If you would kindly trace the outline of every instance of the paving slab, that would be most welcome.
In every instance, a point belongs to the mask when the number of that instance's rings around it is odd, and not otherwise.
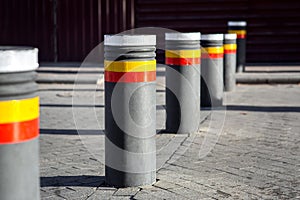
[[[239,85],[235,92],[226,93],[225,104],[225,109],[212,111],[202,111],[202,122],[198,133],[186,135],[167,134],[161,133],[157,134],[157,158],[160,164],[157,169],[157,182],[152,186],[120,189],[111,187],[105,184],[104,163],[104,150],[103,119],[104,115],[103,94],[103,87],[99,86],[96,90],[94,85],[85,84],[79,85],[73,94],[73,84],[40,84],[41,112],[40,159],[41,199],[207,199],[295,199],[300,197],[300,156],[299,152],[300,136],[300,85]],[[164,110],[157,110],[158,121],[157,128],[163,131],[165,117]],[[163,87],[158,85],[157,101],[159,106],[163,107],[165,103]],[[199,156],[200,151],[207,140],[212,148],[204,158]],[[76,120],[82,121],[78,136],[78,126],[74,120],[74,112],[83,115]],[[92,109],[96,114],[95,119],[87,117]],[[226,116],[211,118],[213,112],[219,116]],[[216,127],[222,125],[219,134]],[[95,98],[97,102],[89,101]],[[71,100],[76,97],[75,103]]]

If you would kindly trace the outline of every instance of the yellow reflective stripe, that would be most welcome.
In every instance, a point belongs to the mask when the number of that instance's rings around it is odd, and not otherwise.
[[[202,47],[202,51],[203,53],[216,54],[220,54],[224,53],[224,51],[223,47]]]
[[[35,119],[39,117],[39,97],[34,97],[34,98],[18,100],[0,101],[0,124],[10,123],[17,122],[21,122]]]
[[[241,35],[239,34],[244,35],[246,34],[246,30],[228,30],[228,33],[233,33]]]
[[[199,49],[195,50],[166,50],[165,52],[165,56],[169,58],[197,58],[201,57],[201,50]]]
[[[120,72],[139,72],[152,71],[156,71],[156,60],[140,61],[111,61],[105,60],[104,63],[105,71]]]
[[[235,44],[224,44],[224,50],[236,50],[237,49],[237,45]]]

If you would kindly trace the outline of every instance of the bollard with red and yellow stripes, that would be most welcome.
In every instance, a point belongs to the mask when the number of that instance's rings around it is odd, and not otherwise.
[[[156,146],[155,142],[156,128],[156,64],[155,55],[156,35],[116,35],[112,36],[106,35],[104,40],[105,50],[105,129],[105,166],[106,182],[111,185],[118,187],[126,187],[146,185],[152,185],[156,180]]]
[[[105,70],[105,81],[110,82],[122,82],[126,83],[141,82],[148,82],[155,81],[156,79],[156,62],[155,60],[143,61],[109,61],[105,60],[104,62]]]
[[[237,46],[237,55],[236,68],[236,72],[243,72],[245,71],[246,53],[246,37],[247,33],[246,30],[247,22],[245,21],[229,21],[228,24],[228,33],[232,33],[237,35],[237,42],[236,40]]]
[[[39,147],[38,143],[39,129],[39,98],[36,93],[37,89],[37,85],[34,81],[38,64],[37,58],[38,50],[34,48],[24,47],[0,47],[0,178],[0,199],[14,199],[35,200],[39,200]]]
[[[236,70],[236,51],[237,47],[236,42],[237,35],[235,34],[224,34],[224,83],[225,91],[233,91],[235,90],[236,82],[235,74]]]
[[[166,114],[167,112],[166,129],[167,132],[184,133],[192,133],[197,131],[199,125],[200,115],[200,69],[201,59],[200,40],[201,36],[200,32],[194,32],[192,33],[166,33],[165,36],[166,41],[165,64],[169,66],[166,68]]]
[[[223,41],[223,34],[208,34],[202,35],[201,44],[202,48],[201,52],[202,52],[201,81],[201,107],[215,107],[222,106],[223,102],[223,90],[224,86],[223,75],[223,58],[224,54]]]

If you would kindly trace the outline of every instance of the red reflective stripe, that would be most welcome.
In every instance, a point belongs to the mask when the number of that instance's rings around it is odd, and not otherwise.
[[[245,39],[246,38],[246,34],[237,34],[237,38],[240,39]]]
[[[35,138],[39,135],[39,118],[37,118],[32,120],[20,122],[10,123],[4,124],[0,124],[0,144],[10,144],[22,142]]]
[[[110,82],[124,82],[128,83],[133,82],[148,82],[155,81],[156,79],[156,71],[135,72],[119,72],[105,71],[105,81]]]
[[[236,50],[226,50],[225,48],[224,53],[225,54],[235,54],[236,52]]]
[[[223,58],[224,57],[223,53],[217,54],[211,54],[203,53],[202,56],[202,58],[206,59],[210,58],[211,59]]]
[[[166,57],[165,59],[165,63],[168,65],[187,65],[200,64],[201,62],[200,56],[199,58],[172,58]]]

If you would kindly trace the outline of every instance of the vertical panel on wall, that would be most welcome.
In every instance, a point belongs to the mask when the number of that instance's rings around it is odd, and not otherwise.
[[[57,0],[57,41],[58,57],[58,61],[82,61],[85,56],[97,45],[99,41],[99,37],[98,20],[98,0]]]
[[[130,0],[0,0],[0,45],[25,45],[38,47],[40,51],[39,56],[41,61],[57,61],[61,62],[78,61],[82,61],[95,46],[103,41],[103,35],[117,33],[134,27],[134,1]]]
[[[252,1],[249,1],[249,14],[247,18],[249,23],[248,32],[248,59],[252,61],[267,62],[272,62],[276,61],[281,62],[300,62],[300,44],[300,1],[288,0],[283,1],[275,0],[265,0],[263,1],[256,0]]]
[[[133,27],[133,25],[127,17],[132,15],[134,8],[132,5],[135,1],[127,0],[57,0],[57,26],[58,48],[58,61],[82,61],[94,47],[103,41],[103,34],[111,34],[118,33]]]
[[[12,45],[27,46],[31,46],[39,48],[39,59],[43,61],[54,61],[53,30],[53,1],[49,0],[0,0],[0,45]]]
[[[225,31],[227,19],[242,19],[246,18],[247,8],[247,0],[201,0],[166,0],[162,1],[158,0],[138,0],[136,6],[136,27],[153,26],[168,28],[180,31],[200,31],[204,33],[218,32]]]
[[[248,10],[247,7],[247,0],[171,0],[166,0],[162,1],[158,0],[137,0],[136,5],[136,27],[150,27],[152,26],[172,29],[177,31],[188,32],[199,31],[202,33],[217,33],[227,31],[227,21],[230,19],[245,19]],[[164,58],[164,54],[157,53],[157,56],[159,61],[163,62]]]
[[[114,34],[130,29],[134,28],[134,1],[130,0],[103,0],[102,3],[102,13],[103,18],[102,23],[103,23],[102,27],[104,31],[103,30],[103,35],[106,34]]]
[[[256,0],[168,0],[136,0],[136,17],[135,19],[137,27],[154,26],[168,28],[183,32],[192,31],[199,31],[203,33],[207,33],[226,32],[227,28],[227,21],[232,20],[246,20],[248,23],[247,56],[247,62],[300,62],[300,39],[299,35],[300,31],[300,1],[288,0],[284,1],[276,0],[266,0],[264,1]]]

